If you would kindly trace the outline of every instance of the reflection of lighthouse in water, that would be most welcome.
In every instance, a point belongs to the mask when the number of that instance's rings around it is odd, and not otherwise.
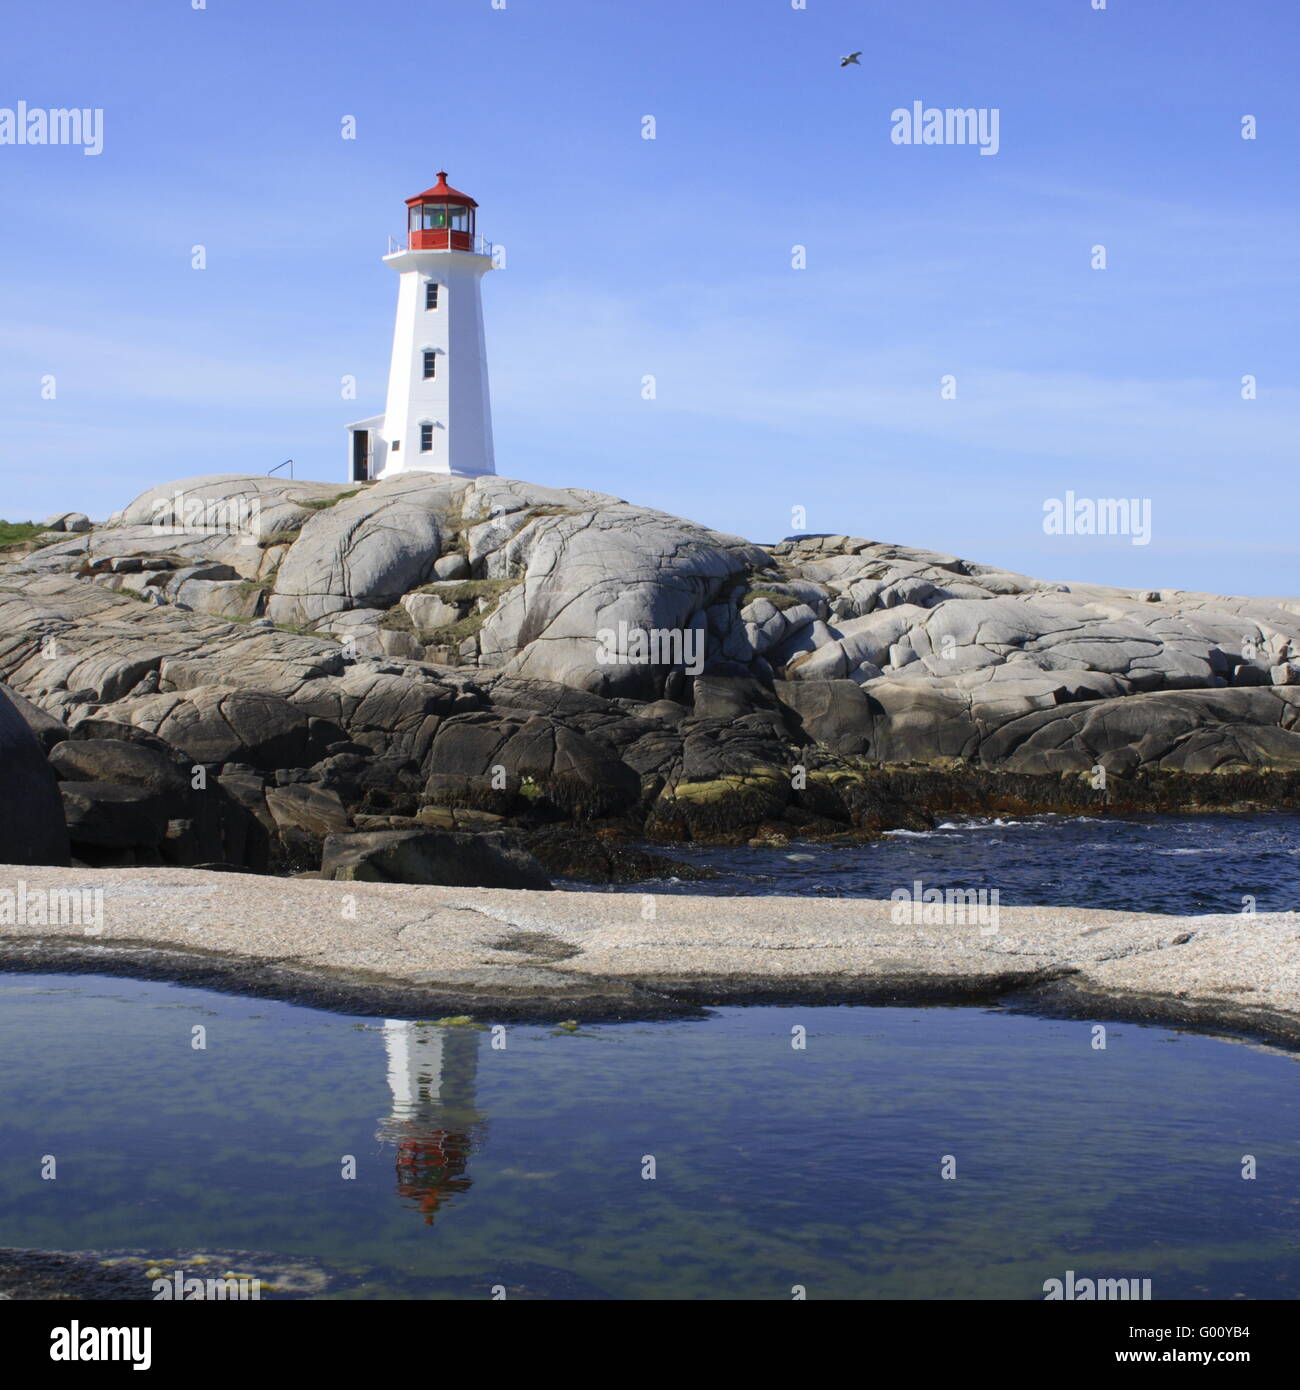
[[[385,1020],[384,1033],[392,1106],[390,1115],[380,1121],[376,1138],[396,1146],[397,1193],[406,1202],[420,1207],[427,1225],[451,1194],[466,1192],[473,1182],[467,1171],[470,1154],[481,1145],[486,1122],[474,1104],[479,1039],[476,1029],[425,1025],[407,1021]]]

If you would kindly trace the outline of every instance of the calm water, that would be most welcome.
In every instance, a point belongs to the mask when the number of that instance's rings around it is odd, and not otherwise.
[[[1245,896],[1255,897],[1258,911],[1300,910],[1300,813],[1283,812],[1266,814],[1112,818],[1037,816],[1021,819],[951,818],[930,832],[893,831],[874,843],[852,845],[793,842],[787,849],[722,848],[675,845],[653,847],[677,860],[712,867],[719,876],[701,882],[654,881],[653,892],[854,896],[881,898],[921,877],[927,886],[999,888],[1002,904],[1053,904],[1168,913],[1241,912]],[[645,892],[648,885],[634,883],[614,891]]]
[[[1090,1025],[978,1009],[730,1008],[698,1021],[583,1026],[576,1035],[545,1027],[510,1027],[499,1051],[489,1031],[351,1017],[174,986],[95,977],[0,975],[0,1041],[6,1122],[0,1130],[0,1246],[107,1252],[144,1248],[151,1260],[193,1250],[266,1251],[317,1270],[315,1292],[326,1297],[486,1298],[498,1283],[514,1298],[787,1298],[798,1284],[812,1297],[1038,1298],[1048,1277],[1151,1277],[1155,1297],[1300,1297],[1300,1117],[1297,1058],[1259,1048],[1154,1028],[1110,1025],[1106,1051],[1093,1050]],[[57,1179],[41,1181],[42,1155],[57,1157]],[[1255,1155],[1259,1177],[1242,1180],[1242,1155]],[[940,1179],[943,1155],[956,1158],[957,1179]],[[344,1155],[356,1156],[356,1180],[340,1178]],[[808,1029],[805,1050],[790,1047],[793,1027]],[[206,1050],[191,1047],[194,1026],[206,1028]],[[658,1176],[643,1180],[644,1155],[654,1155]]]

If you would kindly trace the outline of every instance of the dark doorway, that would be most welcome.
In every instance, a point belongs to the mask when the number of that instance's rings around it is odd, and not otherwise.
[[[354,430],[352,436],[352,481],[364,482],[369,480],[369,430]]]

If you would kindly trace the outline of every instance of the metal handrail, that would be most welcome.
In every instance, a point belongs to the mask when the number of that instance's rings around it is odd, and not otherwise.
[[[289,459],[267,471],[269,477],[287,466],[289,469],[289,477],[292,479],[294,475],[293,472],[294,459]]]
[[[494,251],[494,243],[484,236],[476,233],[471,240],[470,253],[488,256],[492,256]],[[392,255],[404,253],[410,249],[409,242],[389,235],[387,239],[388,249],[385,254]],[[456,249],[448,247],[443,249]]]

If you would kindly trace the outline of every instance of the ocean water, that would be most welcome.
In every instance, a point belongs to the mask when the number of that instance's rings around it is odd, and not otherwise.
[[[649,884],[621,885],[609,891],[811,895],[882,898],[920,878],[927,887],[998,888],[1001,904],[1050,904],[1183,914],[1242,912],[1252,903],[1257,911],[1300,910],[1300,812],[1144,817],[1031,816],[1022,818],[950,817],[927,832],[895,831],[867,844],[793,842],[782,849],[677,845],[653,847],[678,861],[712,868],[717,877],[700,881],[656,880]]]
[[[490,1029],[350,1016],[166,984],[90,976],[0,975],[0,1247],[88,1252],[95,1266],[112,1259],[146,1292],[157,1269],[197,1272],[195,1251],[239,1270],[296,1269],[264,1297],[455,1299],[791,1299],[802,1288],[808,1298],[1039,1299],[1049,1278],[1150,1278],[1154,1298],[1300,1297],[1300,1108],[1294,1104],[1300,1058],[1280,1051],[1155,1027],[1107,1024],[1103,1050],[1089,1021],[1044,1019],[987,1008],[723,1008],[706,1018],[666,1022]]]

